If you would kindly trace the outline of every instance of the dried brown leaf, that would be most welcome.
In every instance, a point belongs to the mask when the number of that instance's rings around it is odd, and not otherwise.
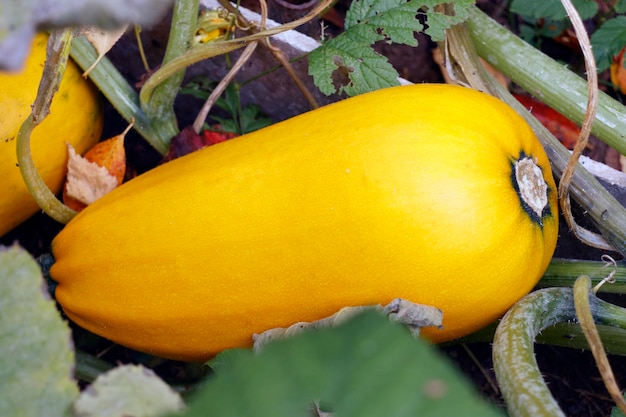
[[[67,180],[65,188],[67,197],[73,198],[79,202],[87,205],[92,203],[117,187],[117,179],[109,173],[107,169],[80,156],[69,143],[68,146],[69,155]]]
[[[117,42],[123,35],[129,25],[125,25],[117,29],[106,31],[93,27],[89,28],[84,31],[85,36],[94,47],[98,53],[98,58],[92,64],[83,74],[84,77],[87,77],[91,71],[100,61],[105,55]]]

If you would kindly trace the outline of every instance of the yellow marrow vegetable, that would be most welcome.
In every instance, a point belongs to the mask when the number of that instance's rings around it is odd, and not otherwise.
[[[346,306],[384,304],[397,297],[438,307],[444,311],[443,329],[428,328],[423,333],[435,343],[461,337],[494,321],[535,285],[551,259],[557,238],[556,189],[545,152],[523,119],[499,100],[473,90],[445,85],[413,85],[381,90],[339,102],[170,162],[134,179],[93,204],[71,221],[51,244],[56,261],[50,273],[58,283],[56,296],[68,317],[81,326],[121,344],[168,358],[202,361],[224,349],[251,345],[251,334],[327,316]]]
[[[102,128],[102,106],[97,91],[91,83],[83,78],[81,70],[74,62],[70,61],[59,90],[53,100],[50,114],[31,134],[31,150],[36,167],[47,185],[55,192],[59,191],[66,171],[67,153],[66,143],[72,144],[78,153],[84,152],[99,140]],[[15,139],[19,128],[29,114],[37,92],[46,56],[47,35],[39,34],[35,38],[30,55],[21,73],[0,73],[0,176],[0,236],[4,234],[34,214],[39,208],[24,184],[17,163]]]

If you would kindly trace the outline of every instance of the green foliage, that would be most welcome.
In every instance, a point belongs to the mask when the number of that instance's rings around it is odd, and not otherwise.
[[[335,38],[323,42],[322,46],[313,51],[309,58],[309,71],[316,85],[323,93],[328,95],[338,92],[344,92],[351,96],[389,86],[398,85],[398,74],[385,57],[378,54],[372,49],[372,44],[381,41],[417,46],[415,32],[422,31],[436,41],[443,40],[444,30],[454,24],[462,22],[467,18],[467,10],[474,2],[469,0],[454,1],[455,15],[451,16],[433,11],[434,7],[444,3],[438,0],[355,0],[346,14],[345,25],[345,32]]]
[[[501,415],[496,408],[481,400],[457,371],[425,341],[413,338],[406,329],[372,312],[368,312],[338,327],[308,332],[270,344],[258,354],[245,350],[230,351],[218,356],[212,365],[216,372],[190,402],[188,411],[181,415],[188,417],[207,416],[218,417],[222,416],[291,417],[308,415],[315,400],[324,411],[331,411],[338,417],[369,417],[392,416],[397,417],[496,416]]]
[[[264,115],[259,106],[255,105],[242,106],[239,93],[237,86],[231,83],[226,89],[223,95],[216,101],[215,106],[223,110],[228,113],[229,117],[223,117],[211,114],[209,117],[215,121],[219,122],[223,131],[244,134],[263,128],[272,124],[272,120]],[[197,77],[189,82],[179,93],[186,94],[205,100],[207,99],[217,84],[217,83],[209,81],[206,77]],[[204,128],[210,128],[206,124]]]
[[[573,3],[582,19],[590,19],[595,18],[599,21],[606,21],[590,36],[598,71],[604,71],[610,66],[611,58],[617,55],[626,44],[626,16],[613,15],[626,12],[626,0],[620,0],[612,6],[612,12],[605,16],[599,16],[598,3],[594,0],[573,0]],[[570,26],[569,20],[560,0],[513,0],[510,5],[510,12],[517,14],[526,21],[520,26],[520,36],[527,41],[532,43],[541,38],[552,38],[559,35]]]
[[[567,14],[560,0],[512,0],[510,7],[510,11],[521,16],[530,21],[541,19],[545,19],[558,21],[567,19]],[[572,3],[582,18],[587,19],[595,16],[598,11],[598,3],[594,0],[573,0]]]
[[[603,71],[610,66],[612,57],[618,55],[622,48],[626,47],[626,16],[618,16],[605,22],[599,29],[595,31],[591,37],[592,46],[597,65],[599,71]]]
[[[10,248],[0,247],[0,305],[3,309],[0,318],[0,416],[22,417],[33,416],[60,417],[66,415],[71,403],[78,394],[78,388],[72,377],[74,360],[69,327],[60,317],[55,304],[49,297],[37,264],[27,252],[15,246]]]

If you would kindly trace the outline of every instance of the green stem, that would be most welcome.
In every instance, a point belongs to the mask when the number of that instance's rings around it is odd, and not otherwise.
[[[538,284],[538,288],[561,287],[572,287],[577,278],[581,275],[586,275],[590,277],[594,286],[604,279],[610,272],[614,271],[613,279],[616,281],[612,283],[606,283],[600,287],[599,292],[608,293],[626,294],[626,265],[620,262],[614,265],[599,261],[592,261],[565,259],[553,259]]]
[[[170,120],[162,121],[156,121],[147,116],[140,106],[137,93],[106,56],[90,72],[89,77],[107,99],[126,121],[130,123],[133,118],[135,120],[134,129],[161,154],[166,154],[169,146],[169,141],[177,132],[177,125]],[[98,53],[83,35],[74,39],[71,51],[72,59],[84,69],[89,67],[98,57]]]
[[[32,158],[30,143],[31,134],[38,124],[42,122],[48,114],[52,100],[59,87],[66,68],[73,36],[70,29],[61,31],[52,31],[48,43],[46,61],[44,65],[43,75],[32,110],[19,129],[16,140],[17,160],[21,174],[30,193],[43,211],[57,221],[64,224],[69,222],[77,213],[70,209],[57,199],[39,174]]]
[[[586,81],[573,72],[566,69],[564,65],[555,61],[524,41],[489,17],[476,7],[472,7],[467,25],[475,44],[477,51],[480,56],[531,94],[579,124],[583,121],[587,103],[587,86]],[[592,130],[593,134],[623,154],[626,154],[626,139],[623,134],[626,130],[626,115],[624,106],[601,91],[598,98],[598,110]]]
[[[568,323],[559,323],[544,330],[537,336],[536,343],[573,349],[584,350],[588,350],[589,346],[580,326],[573,321]],[[604,345],[609,354],[616,355],[626,356],[626,330],[615,327],[603,325],[598,325],[597,327]],[[489,339],[485,342],[490,342],[494,339]]]
[[[510,309],[500,323],[494,336],[493,359],[495,373],[509,412],[512,417],[530,416],[539,417],[550,417],[565,416],[543,379],[534,355],[534,340],[542,330],[561,322],[568,322],[576,320],[576,315],[572,288],[551,288],[536,291],[526,296]],[[601,300],[593,296],[590,300],[590,307],[595,320],[602,324],[626,329],[626,310]]]
[[[168,42],[162,64],[165,65],[185,53],[190,47],[196,28],[196,24],[199,11],[199,0],[177,0],[174,5],[173,13],[169,35]],[[142,104],[145,111],[151,118],[159,120],[169,120],[171,124],[176,124],[176,120],[174,110],[174,102],[183,80],[185,73],[185,67],[183,67],[159,84],[154,90],[148,102]]]

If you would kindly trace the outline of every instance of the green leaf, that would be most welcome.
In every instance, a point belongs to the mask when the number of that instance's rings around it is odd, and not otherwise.
[[[66,323],[62,320],[54,302],[49,297],[37,263],[22,249],[15,246],[8,248],[0,246],[0,305],[2,309],[0,316],[0,416],[22,417],[33,416],[59,417],[66,415],[72,402],[78,394],[78,388],[72,377],[74,362],[70,331]]]
[[[252,132],[268,126],[273,123],[272,119],[267,117],[262,113],[261,108],[257,105],[248,105],[242,109],[241,116],[241,133],[244,134]]]
[[[213,416],[297,417],[307,415],[314,401],[319,401],[323,408],[338,417],[369,417],[392,416],[396,417],[499,416],[499,412],[479,397],[459,372],[454,368],[426,341],[413,338],[406,329],[373,312],[367,312],[337,327],[308,332],[272,343],[256,355],[249,351],[238,351],[233,355],[225,355],[218,358],[218,371],[191,400],[188,411],[181,415],[188,417]]]
[[[470,0],[460,0],[455,2],[455,16],[450,16],[434,12],[434,6],[444,3],[438,0],[355,0],[346,14],[345,32],[335,38],[325,42],[309,55],[309,72],[314,78],[315,85],[324,93],[328,95],[338,92],[344,92],[349,95],[355,95],[374,90],[399,84],[397,72],[385,58],[375,52],[370,46],[376,42],[381,41],[417,46],[416,32],[423,31],[435,41],[443,40],[445,29],[466,19],[468,9],[474,2]]]
[[[608,20],[597,30],[593,34],[590,38],[598,70],[599,71],[607,70],[611,63],[611,58],[619,53],[626,45],[626,16],[618,16]]]
[[[74,415],[84,417],[123,417],[127,416],[142,417],[154,417],[181,410],[185,407],[182,398],[150,369],[134,365],[125,365],[113,369],[102,374],[83,392],[74,404]]]
[[[510,5],[510,11],[523,17],[530,20],[546,19],[551,20],[563,20],[567,18],[567,14],[560,0],[513,0]],[[572,2],[582,19],[587,19],[596,15],[598,11],[598,3],[594,0],[573,0]]]
[[[358,25],[356,30],[347,32],[325,43],[322,47],[315,50],[311,53],[309,61],[309,71],[314,77],[315,83],[322,93],[329,95],[338,92],[344,92],[351,96],[390,86],[399,85],[398,74],[386,58],[374,51],[367,42],[362,42],[358,32],[364,32],[369,29]]]

